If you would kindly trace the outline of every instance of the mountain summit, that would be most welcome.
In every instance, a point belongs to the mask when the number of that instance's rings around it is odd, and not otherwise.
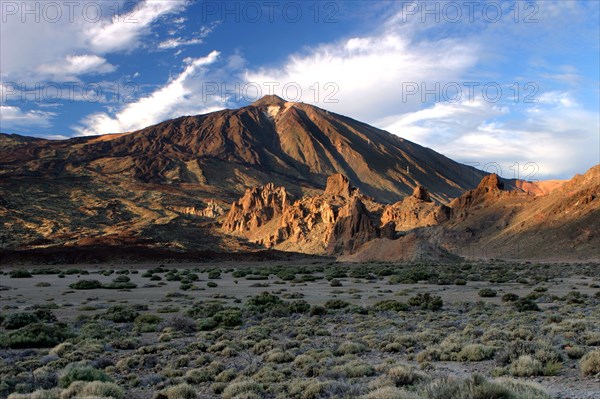
[[[62,141],[32,140],[12,140],[13,145],[3,147],[0,163],[16,171],[25,168],[31,172],[59,177],[76,175],[83,172],[118,177],[128,176],[135,181],[158,184],[186,184],[204,191],[214,192],[216,197],[229,199],[244,192],[247,187],[273,182],[286,188],[291,194],[298,195],[323,189],[328,176],[338,173],[348,177],[351,184],[378,201],[395,202],[410,194],[419,185],[426,187],[434,200],[444,204],[476,185],[486,173],[453,161],[434,151],[358,121],[303,103],[288,102],[275,95],[268,95],[243,108],[177,118],[127,134],[80,138]]]

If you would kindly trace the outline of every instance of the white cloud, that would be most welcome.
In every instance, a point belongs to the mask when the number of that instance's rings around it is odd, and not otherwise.
[[[350,38],[337,43],[325,44],[309,50],[305,54],[293,54],[280,66],[247,71],[244,77],[246,81],[256,83],[266,89],[271,81],[281,84],[275,92],[285,98],[294,99],[296,92],[292,87],[286,94],[281,91],[285,84],[301,86],[301,101],[307,102],[369,122],[402,111],[416,110],[422,106],[421,96],[403,97],[403,86],[415,83],[420,87],[423,82],[430,88],[437,82],[443,83],[459,80],[468,69],[476,64],[478,59],[478,46],[465,40],[416,41],[394,27],[376,35]]]
[[[108,63],[105,58],[89,54],[87,55],[68,55],[64,60],[59,63],[51,64],[46,64],[40,65],[36,70],[42,74],[49,76],[60,81],[65,81],[73,79],[77,76],[89,74],[101,74],[113,72],[116,68],[115,66]]]
[[[131,131],[143,128],[165,120],[183,115],[204,113],[214,111],[222,108],[222,104],[203,101],[201,90],[197,90],[197,85],[201,83],[207,66],[216,62],[220,52],[214,51],[205,57],[193,59],[186,59],[187,64],[181,74],[156,91],[134,103],[126,105],[112,116],[107,113],[97,113],[90,115],[73,128],[81,135],[91,135]]]
[[[26,111],[16,106],[6,106],[2,105],[0,108],[0,132],[5,132],[4,129],[24,127],[38,127],[43,128],[52,126],[51,119],[56,115],[55,113],[35,110]]]
[[[94,50],[101,53],[128,50],[139,45],[139,38],[146,33],[150,26],[161,17],[165,15],[183,10],[187,2],[183,0],[146,0],[138,4],[127,16],[123,16],[94,25],[86,32],[87,36],[87,40]]]
[[[173,49],[178,47],[192,45],[199,44],[203,43],[203,40],[199,38],[185,40],[180,37],[175,38],[171,38],[159,43],[158,48],[161,49]]]
[[[56,72],[62,65],[82,74],[97,73],[104,73],[110,70],[111,64],[98,62],[110,53],[128,51],[143,44],[142,38],[150,32],[152,26],[163,16],[180,12],[186,7],[187,2],[183,0],[141,0],[128,15],[124,13],[114,16],[116,5],[120,7],[131,2],[102,2],[87,0],[78,2],[57,2],[62,12],[62,18],[55,22],[49,22],[43,18],[37,23],[33,17],[29,18],[23,24],[20,14],[3,16],[7,21],[0,24],[0,65],[1,77],[5,82],[16,81],[38,82],[57,78]],[[102,17],[98,20],[92,17],[85,19],[82,10],[89,6],[88,11],[91,16],[95,15],[95,9],[101,6],[99,13]],[[70,21],[67,3],[74,7],[73,12],[74,20]],[[70,65],[68,57],[74,57]]]
[[[528,177],[534,179],[557,178],[567,178],[598,163],[598,153],[589,149],[598,149],[600,124],[598,115],[583,108],[572,100],[569,93],[550,92],[541,94],[539,103],[525,107],[521,104],[503,107],[478,99],[471,104],[467,101],[456,104],[439,103],[429,108],[383,119],[375,125],[393,133],[429,147],[457,161],[470,163],[479,168],[484,168],[491,172],[496,170],[494,164],[500,165],[503,176],[508,178],[525,177],[535,169],[532,165],[525,171],[525,163],[532,162],[539,167],[535,174]],[[519,163],[519,173],[515,169],[514,163]]]

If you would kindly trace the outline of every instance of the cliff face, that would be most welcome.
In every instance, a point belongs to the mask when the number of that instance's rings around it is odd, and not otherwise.
[[[450,207],[436,204],[432,201],[426,188],[418,185],[411,195],[392,205],[383,205],[364,195],[350,184],[343,175],[331,175],[323,194],[304,197],[292,203],[284,204],[279,198],[276,202],[255,199],[271,198],[271,193],[281,190],[269,185],[248,192],[243,199],[233,205],[223,227],[225,233],[239,234],[254,242],[279,249],[306,253],[334,255],[346,260],[405,260],[454,256],[501,257],[509,258],[531,256],[564,258],[569,256],[592,258],[600,256],[600,191],[599,166],[566,183],[548,195],[538,196],[520,191],[506,191],[500,178],[495,175],[486,176],[475,189],[467,192],[452,202]],[[236,224],[230,220],[244,221]],[[244,222],[244,230],[238,227]]]
[[[294,250],[305,252],[337,255],[356,252],[362,245],[376,238],[394,239],[396,234],[396,221],[404,222],[404,219],[393,214],[392,209],[400,209],[400,215],[410,212],[416,219],[410,223],[420,226],[430,220],[430,215],[420,216],[420,204],[425,210],[442,208],[431,202],[424,187],[416,189],[414,195],[395,205],[386,207],[361,194],[359,190],[353,187],[345,176],[337,174],[329,177],[323,194],[304,197],[290,204],[283,205],[278,195],[275,205],[264,198],[271,198],[273,192],[282,192],[283,188],[275,189],[271,184],[248,191],[242,199],[233,203],[223,225],[224,233],[241,235],[255,242],[271,247]],[[408,228],[409,223],[405,222],[402,227]]]

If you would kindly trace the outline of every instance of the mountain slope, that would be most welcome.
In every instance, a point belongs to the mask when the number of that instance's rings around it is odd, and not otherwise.
[[[225,110],[203,115],[177,118],[132,133],[61,141],[31,140],[4,147],[0,159],[0,167],[40,172],[45,175],[60,176],[72,172],[127,176],[142,182],[157,183],[179,183],[218,187],[222,191],[241,194],[246,187],[273,182],[284,186],[295,195],[324,187],[327,176],[338,172],[348,176],[352,184],[379,201],[394,202],[410,194],[418,184],[428,187],[433,199],[445,203],[475,185],[486,173],[468,166],[457,163],[434,151],[352,119],[305,104],[286,102],[275,96],[267,96],[249,106],[236,110]]]

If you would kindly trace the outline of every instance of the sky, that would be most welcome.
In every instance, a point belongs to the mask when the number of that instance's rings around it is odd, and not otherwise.
[[[0,132],[55,139],[133,131],[174,117],[199,114],[247,105],[263,95],[276,94],[290,101],[300,101],[357,119],[435,150],[455,160],[507,177],[533,180],[569,178],[600,163],[600,1],[428,1],[190,1],[186,0],[94,1],[0,1]]]

